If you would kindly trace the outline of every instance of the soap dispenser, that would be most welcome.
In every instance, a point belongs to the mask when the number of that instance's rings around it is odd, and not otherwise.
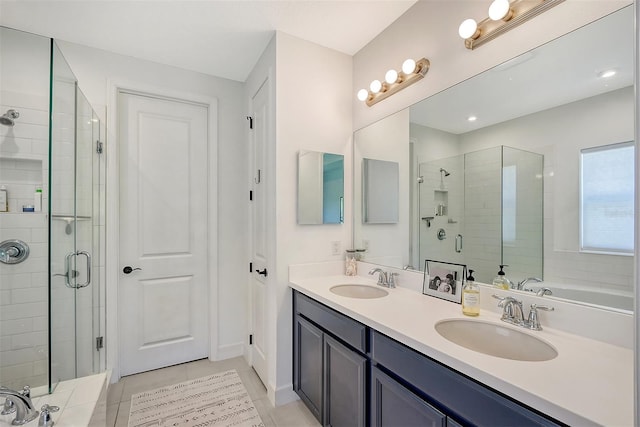
[[[475,282],[473,275],[472,277],[473,270],[469,270],[469,274],[466,281],[462,291],[462,311],[464,315],[471,316],[478,316],[480,313],[480,291],[479,287]]]
[[[492,283],[494,287],[496,287],[502,289],[509,289],[510,287],[510,283],[508,279],[507,279],[504,271],[503,270],[504,267],[509,265],[500,265],[500,271],[499,271],[497,276],[494,278]]]

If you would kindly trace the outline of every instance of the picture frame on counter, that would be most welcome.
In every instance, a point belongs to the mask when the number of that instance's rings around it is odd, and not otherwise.
[[[423,281],[423,294],[447,300],[461,305],[462,288],[464,284],[467,269],[467,265],[434,260],[425,260],[424,276]]]

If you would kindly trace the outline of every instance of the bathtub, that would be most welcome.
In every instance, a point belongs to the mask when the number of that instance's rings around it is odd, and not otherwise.
[[[542,286],[551,289],[552,294],[548,296],[602,306],[632,311],[634,302],[633,293],[625,294],[619,291],[614,291],[603,289],[590,289],[575,287],[571,287],[567,285],[547,282],[533,284],[536,286],[527,286],[527,290],[537,292]]]

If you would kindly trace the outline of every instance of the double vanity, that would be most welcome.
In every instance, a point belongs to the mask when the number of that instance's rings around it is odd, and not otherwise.
[[[414,287],[404,285],[410,272],[400,277],[401,285],[395,288],[380,287],[366,272],[367,268],[361,266],[360,276],[348,277],[339,273],[339,263],[327,263],[335,266],[291,266],[290,285],[293,289],[294,337],[294,389],[323,425],[470,425],[633,425],[633,350],[565,331],[558,327],[547,327],[547,319],[566,310],[558,303],[555,312],[541,314],[542,331],[533,331],[501,321],[502,310],[491,296],[496,292],[487,286],[482,288],[483,308],[478,318],[464,317],[458,304],[424,295]]]

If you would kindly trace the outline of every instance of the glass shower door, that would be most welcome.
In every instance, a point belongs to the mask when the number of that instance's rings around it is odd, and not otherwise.
[[[98,322],[99,288],[95,282],[97,275],[93,274],[94,232],[94,176],[93,172],[95,147],[94,124],[95,117],[88,101],[80,90],[76,90],[76,143],[75,206],[75,244],[76,252],[72,259],[78,273],[72,282],[75,292],[76,311],[75,328],[76,332],[75,343],[76,367],[76,377],[81,377],[98,372],[96,360],[98,356],[95,331],[94,325]]]
[[[100,369],[99,351],[96,347],[100,308],[99,288],[96,283],[96,276],[93,272],[93,259],[94,245],[99,248],[99,239],[94,238],[94,193],[98,186],[94,186],[95,143],[98,139],[99,123],[87,100],[78,88],[76,79],[54,42],[52,54],[53,68],[52,80],[50,180],[51,184],[50,201],[50,262],[51,266],[50,289],[50,386],[52,390],[58,382],[97,373]]]

